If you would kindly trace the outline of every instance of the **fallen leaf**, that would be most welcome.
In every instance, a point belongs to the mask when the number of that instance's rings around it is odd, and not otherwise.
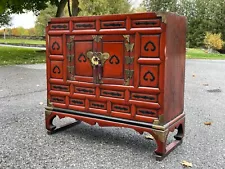
[[[209,84],[203,84],[203,86],[209,86]]]
[[[40,102],[39,105],[43,105],[43,102]]]
[[[204,122],[205,125],[211,125],[213,123],[209,122]]]
[[[144,137],[147,139],[154,140],[154,137],[150,134],[149,134]]]
[[[192,77],[195,77],[195,74],[193,74]]]
[[[181,162],[182,165],[186,167],[192,167],[192,163],[188,162],[184,160],[184,161]]]

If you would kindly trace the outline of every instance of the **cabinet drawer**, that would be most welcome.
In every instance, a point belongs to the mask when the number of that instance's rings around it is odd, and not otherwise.
[[[126,22],[124,21],[102,21],[101,24],[101,29],[113,29],[124,28],[125,30],[126,26]]]
[[[112,104],[112,111],[120,112],[125,113],[130,113],[131,111],[130,110],[130,106],[117,104]]]
[[[85,105],[85,101],[81,99],[79,99],[71,98],[70,101],[70,105],[83,106]]]
[[[106,103],[102,102],[92,101],[90,101],[90,108],[99,109],[103,109],[103,110],[107,109]]]
[[[83,87],[75,87],[75,92],[78,93],[91,95],[95,95],[95,89],[91,88]]]
[[[143,28],[156,27],[160,27],[161,22],[160,19],[142,19],[140,20],[132,20],[131,27],[134,28]]]
[[[96,24],[94,20],[93,22],[74,22],[73,25],[73,29],[76,30],[82,30],[91,29],[95,29],[96,28]]]
[[[153,117],[157,117],[157,115],[158,111],[153,109],[141,108],[137,108],[136,115],[147,116]]]
[[[69,86],[63,85],[59,85],[51,84],[51,90],[60,91],[69,92]]]
[[[52,102],[65,104],[65,97],[55,96],[51,96],[51,100],[50,98],[51,102]]]
[[[156,95],[152,95],[137,93],[132,93],[131,95],[131,99],[134,100],[144,101],[151,102],[158,102],[158,96]]]
[[[103,88],[101,91],[101,96],[110,97],[118,98],[122,98],[123,100],[124,96],[124,92],[120,91],[105,90]]]

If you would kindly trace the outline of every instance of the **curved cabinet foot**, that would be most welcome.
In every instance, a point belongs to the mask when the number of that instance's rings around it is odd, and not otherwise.
[[[81,121],[79,121],[79,120],[72,123],[67,124],[63,126],[57,127],[54,125],[53,126],[53,121],[56,116],[56,115],[51,112],[53,111],[49,111],[47,109],[45,113],[46,115],[45,119],[46,123],[47,134],[53,134],[57,132],[65,130],[81,123]],[[59,117],[62,118],[66,118],[64,117]]]
[[[168,128],[167,130],[163,131],[154,131],[155,135],[156,133],[157,138],[155,139],[157,144],[157,149],[155,150],[155,154],[156,160],[160,161],[164,159],[167,155],[179,145],[182,143],[182,139],[184,136],[184,126],[185,122],[183,118],[181,121],[176,123]],[[167,145],[167,139],[169,132],[173,132],[176,128],[177,130],[177,134],[174,136],[175,140],[171,142],[171,143]]]

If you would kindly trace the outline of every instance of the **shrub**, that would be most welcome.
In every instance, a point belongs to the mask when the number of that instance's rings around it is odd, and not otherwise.
[[[204,43],[208,49],[213,49],[218,50],[222,49],[223,45],[225,44],[221,37],[221,33],[217,34],[209,33],[211,32],[206,32],[205,39],[204,38]]]

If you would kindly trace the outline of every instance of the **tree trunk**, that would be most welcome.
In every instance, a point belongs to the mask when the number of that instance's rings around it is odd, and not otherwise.
[[[67,1],[68,0],[61,0],[57,6],[57,10],[56,17],[60,17],[64,16],[64,9],[66,5]]]
[[[79,1],[77,0],[72,0],[72,16],[77,16],[80,11],[79,5]]]

